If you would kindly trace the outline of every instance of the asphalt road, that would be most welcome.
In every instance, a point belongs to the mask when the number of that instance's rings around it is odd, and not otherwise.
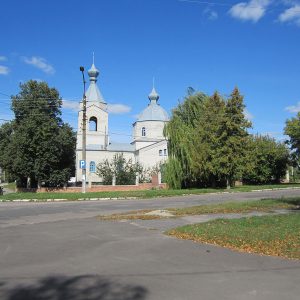
[[[9,300],[30,300],[34,299],[53,300],[81,300],[85,299],[102,300],[185,299],[273,299],[299,299],[300,291],[300,262],[264,256],[234,252],[223,248],[179,240],[164,235],[162,231],[137,222],[106,222],[96,220],[96,215],[135,209],[173,207],[221,202],[229,200],[236,201],[262,198],[300,195],[300,190],[278,191],[192,196],[143,200],[132,200],[49,203],[0,203],[0,299]]]

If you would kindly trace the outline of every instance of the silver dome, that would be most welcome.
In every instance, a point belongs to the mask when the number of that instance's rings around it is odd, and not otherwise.
[[[169,121],[169,117],[167,112],[158,104],[157,103],[159,96],[154,87],[153,88],[151,92],[148,97],[150,101],[150,103],[142,112],[138,117],[137,121]]]

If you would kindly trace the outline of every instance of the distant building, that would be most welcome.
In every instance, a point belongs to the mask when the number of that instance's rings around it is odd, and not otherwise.
[[[111,160],[115,154],[122,153],[126,159],[132,158],[133,162],[138,162],[148,169],[156,166],[161,162],[166,160],[168,153],[168,146],[167,141],[163,135],[163,129],[165,125],[169,120],[168,114],[158,103],[159,96],[154,87],[148,97],[150,102],[146,108],[141,113],[133,124],[133,134],[131,143],[110,143],[108,123],[108,118],[107,105],[97,85],[97,79],[99,72],[93,63],[88,72],[90,80],[90,84],[86,93],[87,105],[86,159],[87,181],[92,182],[101,182],[101,178],[96,173],[97,164],[105,159]],[[82,171],[79,167],[80,160],[82,159],[82,124],[83,114],[81,101],[80,106],[80,110],[78,114],[78,125],[76,155],[76,181],[82,181]]]

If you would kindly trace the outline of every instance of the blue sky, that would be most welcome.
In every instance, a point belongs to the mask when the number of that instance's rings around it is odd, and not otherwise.
[[[160,96],[160,103],[169,113],[185,95],[188,87],[210,94],[217,90],[223,95],[229,95],[234,87],[238,86],[245,97],[247,112],[253,123],[253,132],[267,133],[278,139],[283,139],[283,130],[286,119],[295,115],[300,109],[300,1],[286,0],[274,0],[228,1],[214,0],[201,1],[193,0],[103,0],[84,1],[74,0],[22,1],[11,0],[1,3],[0,34],[0,104],[0,119],[12,119],[7,95],[16,94],[19,90],[19,83],[30,79],[45,80],[49,85],[57,88],[65,102],[62,118],[76,129],[77,125],[77,114],[74,109],[82,96],[82,83],[79,68],[82,64],[87,70],[92,62],[92,52],[95,51],[95,63],[100,72],[98,84],[105,99],[110,105],[109,127],[112,141],[130,141],[131,127],[136,117],[148,103],[148,95],[152,87],[152,79],[155,75],[156,88]]]

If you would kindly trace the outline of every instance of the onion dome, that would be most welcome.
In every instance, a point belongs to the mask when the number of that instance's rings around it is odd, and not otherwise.
[[[148,97],[151,102],[154,101],[157,103],[158,99],[159,99],[159,95],[156,91],[154,87],[153,88],[151,92]]]
[[[162,121],[166,122],[170,120],[168,114],[157,102],[159,98],[159,94],[156,91],[154,87],[153,88],[151,92],[148,97],[150,101],[148,105],[142,112],[139,116],[137,120],[138,121]]]
[[[94,62],[91,67],[88,71],[88,74],[90,78],[90,81],[97,81],[97,78],[99,74],[99,70],[95,67]]]

